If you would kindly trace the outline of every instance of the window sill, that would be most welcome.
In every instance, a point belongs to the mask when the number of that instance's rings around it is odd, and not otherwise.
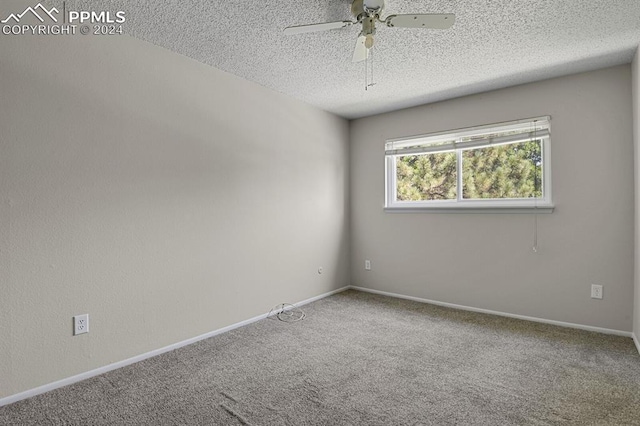
[[[477,206],[471,205],[457,206],[442,206],[409,206],[403,207],[397,206],[384,208],[385,213],[444,213],[448,214],[452,213],[457,214],[525,214],[549,214],[554,212],[554,205],[530,206]]]

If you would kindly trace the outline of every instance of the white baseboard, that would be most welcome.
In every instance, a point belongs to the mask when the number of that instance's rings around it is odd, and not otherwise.
[[[330,296],[335,294],[343,292],[350,289],[352,287],[350,286],[346,286],[341,288],[310,298],[294,304],[296,306],[302,306],[316,301]]]
[[[0,399],[0,407],[50,391],[59,388],[127,366],[197,342],[238,328],[266,318],[269,313],[265,313],[254,317],[198,336],[161,348],[127,359],[76,375],[47,384]],[[349,285],[302,301],[294,304],[297,306],[301,306],[349,289]]]
[[[633,337],[633,333],[617,330],[597,327],[559,321],[551,320],[508,313],[460,305],[421,298],[366,288],[354,286],[348,288],[355,290],[408,300],[463,310],[500,316],[530,321],[555,325],[565,327],[597,332],[607,334],[629,337]],[[637,339],[635,344],[638,345]],[[638,347],[640,351],[640,346]]]
[[[640,355],[640,342],[635,334],[632,335],[636,347]]]

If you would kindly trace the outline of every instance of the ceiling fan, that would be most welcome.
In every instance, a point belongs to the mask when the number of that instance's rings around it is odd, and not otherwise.
[[[411,14],[389,15],[384,19],[380,18],[384,8],[384,0],[354,0],[351,6],[351,11],[357,21],[340,21],[294,26],[290,26],[284,29],[284,33],[288,35],[324,31],[343,28],[356,24],[362,24],[362,29],[357,39],[352,61],[358,62],[368,59],[369,51],[373,46],[377,22],[385,24],[389,27],[437,29],[446,29],[451,27],[455,20],[455,14]]]

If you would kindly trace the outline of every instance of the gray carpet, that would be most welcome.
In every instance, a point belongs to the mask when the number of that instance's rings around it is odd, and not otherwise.
[[[640,425],[640,358],[631,339],[461,311],[352,291],[344,292],[303,307],[308,317],[294,324],[268,319],[98,377],[0,408],[0,425],[160,425],[177,424],[210,425]]]

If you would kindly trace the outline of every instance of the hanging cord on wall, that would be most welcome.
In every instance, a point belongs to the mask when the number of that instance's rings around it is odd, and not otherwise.
[[[538,186],[538,165],[541,164],[537,158],[534,167],[534,213],[533,217],[534,221],[533,232],[533,244],[532,248],[533,252],[538,253],[538,198],[537,194]],[[536,126],[537,120],[534,120],[533,136],[533,140],[536,141],[537,126]],[[540,156],[542,153],[540,151]]]
[[[299,308],[294,305],[287,303],[283,303],[273,307],[267,316],[267,318],[275,317],[281,321],[286,322],[294,322],[299,321],[305,318],[306,314]]]
[[[532,249],[536,254],[538,251],[538,219],[537,206],[537,202],[534,208],[534,222],[533,241],[533,245]]]

